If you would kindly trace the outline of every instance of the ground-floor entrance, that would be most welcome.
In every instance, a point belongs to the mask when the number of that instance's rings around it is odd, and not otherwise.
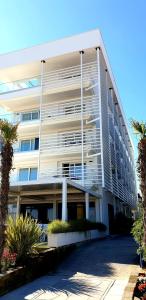
[[[55,219],[62,219],[62,204],[61,202],[55,203],[51,202],[53,203],[41,204],[21,204],[20,207],[20,212],[21,214],[30,216],[37,221],[42,224],[46,224],[50,222]],[[86,217],[86,210],[85,203],[80,201],[76,202],[68,202],[67,205],[67,209],[68,221],[72,220],[81,219],[85,219]],[[89,206],[89,215],[90,219],[94,221],[96,220],[95,203],[94,201],[90,201]]]

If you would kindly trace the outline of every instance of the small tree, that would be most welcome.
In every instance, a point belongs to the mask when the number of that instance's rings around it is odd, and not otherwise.
[[[140,183],[140,188],[142,196],[143,217],[143,224],[144,228],[143,235],[143,247],[146,248],[146,123],[142,122],[141,123],[137,121],[133,120],[132,121],[132,126],[134,130],[135,134],[137,134],[139,138],[138,147],[138,153],[137,170]]]
[[[0,262],[1,264],[1,259],[4,248],[5,242],[5,227],[7,215],[8,207],[8,200],[10,180],[9,181],[10,176],[10,172],[12,168],[13,148],[13,144],[17,139],[17,129],[18,125],[14,125],[9,122],[10,121],[4,120],[0,120],[0,125],[1,145],[1,179],[0,200]]]

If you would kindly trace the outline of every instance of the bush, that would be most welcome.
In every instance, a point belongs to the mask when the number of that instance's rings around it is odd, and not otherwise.
[[[11,217],[9,217],[7,222],[6,237],[6,243],[8,248],[11,253],[15,253],[17,254],[16,261],[17,264],[25,263],[27,256],[33,251],[32,248],[35,243],[38,242],[39,238],[41,234],[41,230],[37,224],[36,221],[33,220],[29,217],[25,216],[25,217],[21,216],[16,218],[16,220],[15,220]]]
[[[56,220],[52,221],[48,226],[48,232],[51,233],[59,233],[68,232],[69,230],[69,223],[64,221]]]
[[[130,218],[129,218],[122,213],[120,212],[116,214],[114,220],[113,219],[113,224],[112,229],[113,233],[120,234],[129,234],[131,231],[132,226],[133,222],[134,221]]]
[[[100,231],[104,231],[106,230],[106,226],[102,223],[97,222],[93,222],[86,220],[75,220],[68,222],[57,220],[53,220],[48,226],[48,232],[51,233],[60,233],[71,232],[75,232],[80,231],[80,232],[94,229],[98,229]]]

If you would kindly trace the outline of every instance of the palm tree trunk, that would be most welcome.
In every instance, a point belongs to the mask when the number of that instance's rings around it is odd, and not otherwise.
[[[140,181],[140,187],[142,195],[143,211],[144,209],[143,216],[143,220],[144,232],[143,243],[145,247],[146,245],[146,139],[143,139],[139,142],[138,147],[139,152],[138,163],[138,173]]]
[[[0,262],[1,260],[1,259],[5,244],[5,231],[6,221],[8,209],[8,204],[9,184],[9,179],[10,173],[12,166],[13,149],[11,144],[8,142],[3,146],[1,154],[1,182],[0,201]]]

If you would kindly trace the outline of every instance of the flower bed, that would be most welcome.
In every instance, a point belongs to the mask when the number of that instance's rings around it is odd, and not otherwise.
[[[139,273],[138,276],[135,288],[134,289],[134,294],[133,296],[143,300],[146,300],[146,273]]]
[[[50,271],[53,271],[54,269],[59,263],[65,257],[74,249],[74,246],[65,246],[67,247],[63,247],[55,249],[50,249],[40,254],[33,257],[29,257],[27,264],[27,265],[13,269],[9,269],[4,273],[6,274],[0,274],[0,296],[7,293],[12,290],[17,288],[37,278],[46,274]]]

